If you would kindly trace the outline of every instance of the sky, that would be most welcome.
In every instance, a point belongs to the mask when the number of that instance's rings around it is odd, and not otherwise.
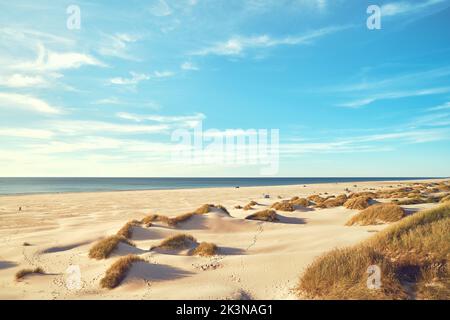
[[[0,176],[122,176],[129,177],[238,176],[262,176],[261,163],[238,163],[175,161],[178,145],[173,139],[174,132],[191,132],[200,126],[212,136],[225,138],[230,130],[241,135],[250,130],[279,130],[278,165],[270,175],[292,177],[413,177],[450,176],[450,0],[371,0],[246,0],[54,1],[0,1]],[[381,28],[372,30],[367,27],[368,5],[378,5],[381,11]],[[79,9],[79,29],[72,23],[75,16],[72,5]]]

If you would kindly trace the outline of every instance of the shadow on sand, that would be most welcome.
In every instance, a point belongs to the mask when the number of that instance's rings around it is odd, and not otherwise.
[[[224,255],[244,255],[246,251],[243,249],[231,247],[219,247],[219,254]]]
[[[17,263],[8,261],[0,261],[0,270],[2,269],[6,269],[14,267],[18,265]]]
[[[158,281],[173,280],[188,276],[193,274],[192,272],[188,271],[175,267],[163,264],[153,264],[146,262],[135,262],[127,276],[125,281],[131,281],[135,279],[141,279],[151,281]]]
[[[288,217],[278,214],[278,219],[280,220],[276,223],[287,224],[306,224],[306,220],[304,218],[292,217]]]
[[[67,251],[83,245],[90,243],[92,241],[83,241],[85,242],[81,242],[67,245],[63,246],[56,246],[45,249],[40,252],[43,254],[50,253],[54,253],[58,252]]]

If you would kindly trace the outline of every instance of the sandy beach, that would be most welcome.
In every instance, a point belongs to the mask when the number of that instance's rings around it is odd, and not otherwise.
[[[355,192],[402,187],[419,181],[388,181],[285,186],[138,191],[0,196],[0,299],[297,299],[293,291],[303,270],[318,256],[331,249],[360,243],[389,224],[349,227],[344,224],[359,211],[340,207],[326,209],[304,208],[289,212],[277,211],[281,221],[275,223],[245,220],[246,215],[267,208],[276,201],[315,194],[339,195],[348,190]],[[229,216],[218,210],[197,216],[174,227],[155,222],[151,227],[134,226],[131,239],[137,247],[121,243],[108,259],[96,260],[88,258],[88,251],[96,241],[117,232],[126,222],[135,219],[139,220],[150,214],[174,216],[192,211],[206,203],[223,205],[229,210]],[[183,252],[169,254],[148,249],[165,238],[180,233],[190,234],[198,240],[215,243],[219,248],[219,254],[212,257],[193,256]],[[119,286],[111,290],[101,288],[99,282],[111,264],[119,258],[130,253],[136,254],[149,263],[136,263]],[[81,272],[81,289],[67,287],[67,269],[71,266],[78,266]],[[46,273],[42,275],[32,275],[18,281],[13,277],[19,269],[41,267]],[[434,203],[401,206],[411,212],[435,206]],[[238,205],[244,205],[252,200],[258,202],[254,210],[234,209]]]

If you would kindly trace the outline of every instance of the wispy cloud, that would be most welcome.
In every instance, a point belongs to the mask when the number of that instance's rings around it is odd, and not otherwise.
[[[416,127],[436,127],[449,126],[450,124],[450,113],[448,112],[440,112],[442,113],[437,113],[424,115],[416,118],[412,120],[409,124],[409,126]]]
[[[51,105],[45,101],[36,97],[28,95],[12,93],[4,93],[0,92],[0,107],[10,109],[21,109],[36,112],[47,114],[58,114],[62,112],[60,108]]]
[[[99,53],[104,56],[108,56],[115,57],[127,60],[137,61],[138,59],[131,54],[129,49],[129,45],[138,41],[141,37],[137,35],[133,34],[123,33],[117,33],[112,35],[104,35],[104,38],[101,42],[100,48],[98,50]]]
[[[15,42],[21,42],[25,44],[28,43],[29,45],[31,40],[33,44],[36,41],[41,41],[52,44],[69,46],[74,45],[76,41],[70,38],[56,35],[49,33],[36,30],[20,28],[11,28],[7,27],[5,28],[0,28],[0,34],[3,39]]]
[[[217,43],[213,45],[191,53],[194,55],[209,55],[232,56],[242,55],[246,50],[254,48],[266,48],[287,45],[304,45],[309,44],[318,39],[331,34],[350,28],[350,26],[332,26],[308,32],[302,35],[290,36],[280,38],[276,38],[266,35],[248,37],[242,36],[235,36],[224,42]]]
[[[416,1],[412,2],[408,1],[402,1],[387,3],[381,6],[381,11],[383,16],[392,16],[411,13],[426,9],[427,8],[434,5],[445,2],[447,0],[428,0],[424,1]]]
[[[81,131],[84,134],[88,134],[94,132],[101,132],[105,134],[111,133],[128,134],[161,133],[166,131],[169,127],[165,124],[149,125],[134,125],[126,124],[114,123],[99,121],[87,121],[67,120],[62,121],[55,121],[48,124],[53,131],[57,131],[61,133],[78,135]]]
[[[154,78],[167,78],[171,77],[175,75],[175,73],[171,71],[156,71],[149,77]]]
[[[195,71],[199,70],[199,68],[191,62],[187,61],[183,63],[182,63],[180,67],[182,70],[186,70]]]
[[[110,98],[106,98],[97,100],[93,102],[93,104],[104,105],[120,105],[124,103],[116,97],[112,97]]]
[[[131,77],[129,78],[117,77],[110,79],[110,83],[112,84],[119,85],[135,85],[142,81],[150,79],[150,77],[148,74],[144,74],[140,73],[130,72]]]
[[[32,75],[20,74],[16,73],[11,75],[5,76],[0,76],[0,86],[2,86],[14,88],[33,87],[48,86],[48,82],[42,76],[38,75]]]
[[[347,153],[385,151],[394,151],[399,144],[417,144],[450,139],[450,131],[447,129],[418,129],[414,130],[385,133],[336,139],[329,141],[312,142],[290,143],[285,143],[280,146],[280,152],[297,155],[303,153]]]
[[[384,100],[398,99],[402,98],[420,96],[440,94],[446,93],[450,92],[450,87],[439,87],[437,88],[421,89],[417,90],[405,91],[390,92],[386,92],[375,94],[365,98],[359,99],[344,103],[339,104],[338,106],[350,108],[357,108],[362,107],[368,105],[377,101]]]
[[[130,72],[131,77],[129,78],[117,77],[110,79],[110,83],[112,84],[119,85],[136,85],[141,82],[144,81],[151,79],[158,79],[167,78],[171,77],[175,75],[175,73],[170,71],[154,71],[153,73],[149,74],[142,73]]]
[[[331,2],[329,0],[298,0],[294,1],[288,0],[245,0],[247,1],[242,1],[245,11],[252,13],[261,13],[268,12],[277,8],[277,7],[281,7],[286,9],[290,11],[310,10],[314,10],[314,12],[321,12],[325,10],[328,6]]]
[[[194,127],[206,118],[205,114],[199,113],[193,115],[185,116],[173,116],[151,115],[141,115],[133,114],[125,112],[119,112],[116,116],[122,119],[131,120],[136,122],[149,121],[168,124],[181,125],[189,127]]]
[[[18,63],[12,66],[12,68],[29,72],[32,71],[56,71],[68,69],[75,69],[85,65],[105,67],[105,64],[90,55],[82,53],[72,52],[55,52],[48,50],[41,44],[38,45],[38,55],[37,60]]]
[[[129,100],[119,99],[119,98],[112,96],[114,97],[105,98],[94,101],[92,104],[99,105],[115,105],[126,106],[141,107],[148,109],[156,110],[161,108],[160,104],[154,101],[149,101]]]
[[[428,111],[437,111],[450,109],[450,102],[446,102],[446,103],[433,107],[429,108]]]
[[[364,74],[364,78],[369,78],[358,82],[347,84],[339,84],[324,88],[324,91],[339,92],[346,92],[365,91],[388,87],[392,88],[394,86],[400,87],[401,86],[409,86],[412,84],[416,84],[425,81],[448,77],[450,74],[450,66],[444,66],[437,68],[413,72],[404,73],[390,77],[376,78],[371,79],[369,75]]]
[[[40,129],[18,128],[0,128],[0,136],[10,137],[14,137],[32,139],[50,139],[54,134],[52,131]]]
[[[151,14],[158,17],[163,17],[171,15],[173,11],[172,10],[171,8],[165,0],[156,0],[148,9]]]

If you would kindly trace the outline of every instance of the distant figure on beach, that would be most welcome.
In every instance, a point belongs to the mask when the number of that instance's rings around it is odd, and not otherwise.
[[[238,189],[241,187],[237,186],[234,188]]]
[[[18,211],[21,211],[22,209],[22,207],[20,205]]]

